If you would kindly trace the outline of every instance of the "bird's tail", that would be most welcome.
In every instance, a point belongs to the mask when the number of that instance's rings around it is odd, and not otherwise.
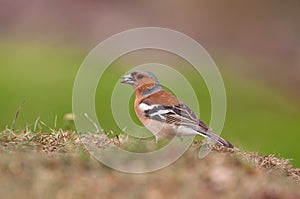
[[[213,132],[208,131],[206,132],[198,132],[200,133],[206,137],[212,140],[218,144],[218,145],[229,148],[234,148],[232,144],[227,141],[219,136],[213,133]]]

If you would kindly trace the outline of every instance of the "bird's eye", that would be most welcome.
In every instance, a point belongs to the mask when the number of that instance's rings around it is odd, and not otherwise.
[[[137,76],[137,79],[141,79],[144,78],[144,75],[141,75],[141,74]]]

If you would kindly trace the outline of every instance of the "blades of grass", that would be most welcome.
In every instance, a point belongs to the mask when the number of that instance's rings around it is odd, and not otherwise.
[[[100,132],[100,130],[97,124],[89,117],[87,113],[84,113],[84,115],[94,126],[96,130],[96,132]],[[101,131],[103,131],[102,129]]]
[[[54,129],[56,129],[57,125],[57,115],[55,115],[54,122]]]
[[[48,128],[49,128],[52,133],[55,133],[55,130],[54,129],[50,127],[41,120],[40,119],[40,123],[44,126]]]
[[[40,120],[40,116],[38,116],[36,120],[35,120],[33,132],[36,132],[36,130],[39,120]]]
[[[24,104],[25,104],[25,100],[23,100],[23,101],[19,107],[18,111],[16,113],[12,122],[11,126],[12,127],[10,128],[12,132],[14,129],[15,124],[19,115],[19,114],[23,108]]]

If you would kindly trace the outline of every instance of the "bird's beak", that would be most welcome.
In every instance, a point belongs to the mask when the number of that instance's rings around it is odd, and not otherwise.
[[[126,84],[130,84],[130,85],[134,84],[134,79],[132,75],[133,74],[129,74],[122,77],[123,80],[120,82]]]

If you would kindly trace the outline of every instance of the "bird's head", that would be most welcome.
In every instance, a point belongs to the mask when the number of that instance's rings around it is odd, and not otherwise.
[[[122,77],[123,81],[122,79],[121,83],[132,85],[132,86],[135,90],[140,92],[144,95],[148,95],[148,94],[156,92],[163,89],[158,81],[158,80],[154,74],[148,71],[143,71],[136,71]]]
[[[121,83],[132,85],[135,89],[140,87],[143,86],[152,87],[158,85],[159,85],[159,83],[155,75],[152,73],[148,71],[136,71],[122,77],[123,81]]]

